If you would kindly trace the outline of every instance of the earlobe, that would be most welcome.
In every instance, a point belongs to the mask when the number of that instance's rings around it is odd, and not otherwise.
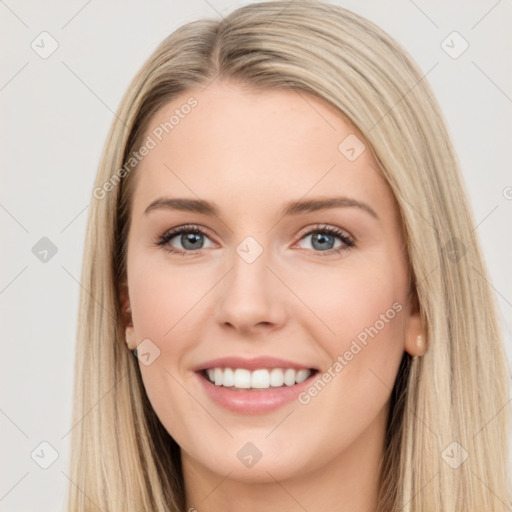
[[[425,330],[422,325],[421,316],[419,309],[419,304],[416,296],[415,295],[409,306],[410,310],[407,320],[405,336],[405,350],[412,356],[423,356],[426,352],[426,337]]]
[[[423,356],[426,352],[426,345],[424,333],[420,332],[414,336],[408,337],[409,338],[406,342],[406,347],[405,345],[406,350],[410,355],[415,356]]]
[[[125,337],[126,343],[128,347],[130,350],[134,350],[136,348],[135,335],[135,331],[132,323],[126,327],[125,332]]]
[[[426,352],[426,338],[419,313],[415,313],[410,315],[407,321],[407,324],[405,336],[405,350],[412,356],[423,356]]]
[[[421,323],[417,322],[411,322],[418,325],[409,325],[407,329],[405,343],[405,350],[412,356],[423,356],[426,352],[426,343],[424,331],[422,328]]]

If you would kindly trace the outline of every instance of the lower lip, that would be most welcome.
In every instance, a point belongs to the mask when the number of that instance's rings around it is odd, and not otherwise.
[[[217,404],[231,411],[242,414],[260,414],[272,411],[296,399],[299,394],[311,385],[312,380],[317,376],[317,372],[312,373],[306,380],[298,384],[292,386],[272,387],[266,389],[244,390],[234,390],[221,386],[217,386],[202,376],[200,372],[195,372],[208,397]]]

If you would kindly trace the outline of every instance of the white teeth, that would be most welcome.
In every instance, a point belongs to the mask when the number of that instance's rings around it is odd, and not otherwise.
[[[289,368],[285,370],[284,375],[284,383],[288,386],[294,385],[295,383],[295,377],[296,371],[293,369]]]
[[[270,385],[273,387],[279,387],[283,385],[284,383],[284,377],[283,370],[278,368],[273,368],[270,372]]]
[[[223,378],[223,382],[222,384],[227,387],[235,385],[234,384],[234,373],[232,369],[230,368],[226,368],[225,370],[224,368]]]
[[[270,375],[267,369],[259,369],[252,372],[251,377],[251,387],[254,388],[264,389],[270,387]]]
[[[251,372],[246,369],[235,369],[234,374],[234,386],[238,388],[251,388]]]
[[[298,383],[302,382],[308,378],[310,376],[311,372],[310,370],[302,369],[298,371],[295,378],[297,384]]]
[[[290,368],[283,369],[279,368],[267,369],[258,369],[251,372],[250,370],[241,368],[234,369],[217,367],[208,369],[207,373],[209,380],[217,386],[234,387],[242,389],[267,389],[271,387],[291,386],[302,382],[308,378],[311,374],[311,370],[307,369],[303,369],[297,370]]]

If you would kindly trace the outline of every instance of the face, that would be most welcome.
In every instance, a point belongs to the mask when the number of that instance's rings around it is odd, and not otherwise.
[[[181,447],[184,465],[246,481],[280,480],[325,468],[337,460],[356,460],[370,449],[382,449],[389,398],[404,350],[415,356],[416,337],[421,331],[418,313],[409,306],[409,283],[396,204],[362,135],[327,104],[310,95],[289,90],[250,92],[228,82],[215,82],[204,90],[193,88],[171,102],[154,115],[146,134],[156,143],[137,167],[127,253],[127,291],[133,324],[126,329],[128,347],[139,347],[139,366],[147,393],[158,418]],[[161,127],[179,109],[179,120],[167,134]],[[192,96],[197,102],[193,108],[182,108]],[[207,367],[218,384],[207,382]],[[334,200],[318,210],[319,201]],[[167,200],[202,201],[194,204]]]

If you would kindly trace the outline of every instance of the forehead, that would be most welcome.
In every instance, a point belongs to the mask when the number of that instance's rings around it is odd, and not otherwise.
[[[204,90],[198,88],[188,90],[165,105],[152,117],[143,140],[150,141],[152,148],[138,166],[133,208],[142,212],[149,202],[162,195],[212,198],[220,204],[224,202],[231,204],[241,201],[246,208],[273,199],[280,203],[310,195],[352,195],[368,201],[381,201],[383,207],[393,207],[393,199],[367,143],[357,129],[346,121],[335,109],[318,98],[302,91],[272,89],[255,91],[228,82],[214,82]]]

